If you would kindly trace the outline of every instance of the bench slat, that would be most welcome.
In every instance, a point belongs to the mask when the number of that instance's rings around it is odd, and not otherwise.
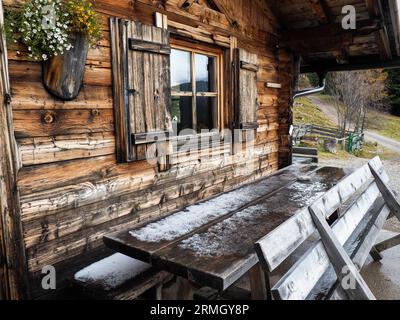
[[[324,246],[338,278],[341,283],[348,277],[354,280],[354,288],[347,288],[346,295],[353,300],[377,300],[355,266],[351,259],[327,222],[324,216],[314,213],[313,206],[309,208],[313,220],[317,227]],[[346,266],[347,270],[343,271]]]
[[[371,248],[370,243],[373,243],[372,239],[376,239],[380,231],[385,223],[388,216],[388,210],[382,198],[378,198],[369,212],[346,243],[344,247],[346,251],[353,261],[356,266],[363,266],[369,254]],[[342,290],[337,281],[337,277],[331,265],[320,279],[306,300],[326,299],[337,300],[347,299],[347,297],[342,294]]]
[[[276,285],[273,289],[274,296],[280,299],[289,300],[287,299],[301,300],[305,299],[309,294],[318,281],[329,267],[330,261],[323,244],[321,240],[307,251],[303,256]],[[360,222],[374,203],[379,195],[379,190],[375,183],[371,183],[365,192],[353,203],[339,220],[332,227],[333,232],[342,246],[347,241]]]
[[[166,281],[172,277],[169,273],[156,270],[150,265],[124,255],[118,253],[101,260],[100,260],[77,272],[74,277],[74,285],[80,289],[89,296],[98,299],[123,300],[133,300],[137,298],[145,292],[154,287]]]
[[[307,207],[296,214],[284,224],[276,229],[265,237],[256,243],[255,248],[262,262],[266,264],[271,272],[274,270],[310,236],[310,235],[316,231]],[[317,202],[318,213],[328,218],[334,212],[343,204],[350,199],[353,194],[373,177],[367,164],[363,167],[344,179],[319,200]]]

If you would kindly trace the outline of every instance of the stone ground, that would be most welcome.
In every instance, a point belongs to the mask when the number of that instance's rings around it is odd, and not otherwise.
[[[383,253],[384,259],[380,262],[374,262],[370,257],[362,271],[362,274],[365,280],[378,300],[400,300],[400,245]],[[391,180],[390,185],[400,196],[400,159],[392,160],[384,161],[385,168]],[[321,160],[319,164],[335,166],[359,168],[369,160],[355,158],[354,159],[338,160]],[[399,233],[400,233],[400,223],[396,217],[387,222],[385,229],[381,234],[378,242],[389,238]]]

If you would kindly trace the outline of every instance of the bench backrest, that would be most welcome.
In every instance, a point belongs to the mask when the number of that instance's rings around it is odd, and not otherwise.
[[[290,220],[256,243],[255,248],[261,263],[268,272],[272,272],[279,266],[317,230],[310,213],[310,209],[328,220],[336,212],[342,208],[346,210],[339,213],[339,217],[332,226],[332,230],[341,245],[345,244],[365,216],[380,196],[380,192],[369,166],[370,165],[381,174],[382,178],[386,183],[389,179],[379,158],[375,159],[344,179],[313,204],[310,208],[305,208],[293,216]],[[307,298],[317,283],[328,269],[330,265],[330,260],[322,241],[316,241],[308,250],[277,283],[271,291],[276,299],[285,299],[302,300]],[[369,252],[362,254],[358,259],[359,264],[363,264]],[[387,206],[379,209],[386,217],[390,214]]]

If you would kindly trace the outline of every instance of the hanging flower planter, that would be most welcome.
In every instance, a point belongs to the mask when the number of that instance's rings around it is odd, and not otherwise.
[[[43,83],[46,89],[53,95],[63,100],[71,100],[77,97],[82,86],[86,61],[89,47],[97,44],[101,37],[102,30],[101,24],[90,0],[32,0],[19,9],[7,12],[6,17],[5,28],[7,39],[11,39],[15,42],[25,45],[28,58],[33,61],[43,61]]]
[[[86,61],[89,47],[89,43],[86,34],[77,33],[72,35],[70,40],[72,45],[72,49],[68,50],[64,54],[52,57],[46,61],[43,62],[43,83],[46,89],[53,95],[63,100],[73,100],[78,96],[82,87]]]

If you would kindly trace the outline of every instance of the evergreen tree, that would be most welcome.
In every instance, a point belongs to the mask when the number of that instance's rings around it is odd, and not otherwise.
[[[391,110],[392,114],[400,116],[400,69],[389,69],[388,71],[387,69],[388,77],[387,81],[388,99],[391,106]]]

